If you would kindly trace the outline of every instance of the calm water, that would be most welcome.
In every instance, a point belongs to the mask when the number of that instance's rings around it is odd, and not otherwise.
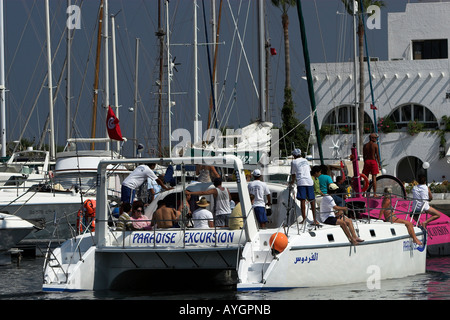
[[[15,264],[0,267],[0,300],[78,300],[82,299],[93,300],[195,300],[199,301],[210,300],[291,300],[305,299],[310,300],[357,300],[429,300],[433,299],[442,300],[450,300],[450,256],[431,258],[427,260],[427,270],[425,274],[394,280],[381,281],[380,289],[368,290],[366,283],[310,289],[305,288],[274,292],[237,292],[232,288],[207,288],[203,289],[185,288],[169,291],[156,291],[152,289],[147,291],[111,291],[67,293],[41,293],[43,258],[29,259],[23,259],[19,266]]]

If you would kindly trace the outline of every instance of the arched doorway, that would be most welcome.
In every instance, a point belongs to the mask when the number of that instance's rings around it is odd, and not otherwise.
[[[402,181],[409,183],[413,181],[418,179],[418,175],[423,174],[427,175],[426,170],[422,168],[423,161],[416,157],[412,156],[408,156],[400,160],[397,165],[397,177]]]

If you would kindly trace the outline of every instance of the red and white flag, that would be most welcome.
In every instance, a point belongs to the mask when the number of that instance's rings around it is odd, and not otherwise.
[[[110,139],[121,141],[125,140],[122,136],[119,124],[119,120],[115,115],[110,105],[109,108],[107,116],[106,123],[108,134]]]

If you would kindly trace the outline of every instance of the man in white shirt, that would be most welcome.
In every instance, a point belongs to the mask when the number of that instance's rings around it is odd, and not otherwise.
[[[144,164],[140,165],[132,172],[128,176],[122,183],[121,192],[121,201],[124,202],[132,203],[135,195],[136,189],[138,189],[146,180],[148,178],[155,180],[164,190],[170,190],[164,184],[156,175],[152,170],[156,167],[156,163],[152,163],[148,165]]]
[[[266,205],[271,206],[271,200],[270,191],[265,182],[260,180],[261,178],[261,172],[259,169],[255,169],[252,174],[254,178],[254,181],[250,182],[248,186],[249,193],[254,195],[253,207],[255,215],[259,223],[261,228],[265,228],[268,221],[266,212],[265,207]],[[265,202],[265,197],[267,197],[267,202]]]
[[[315,197],[314,188],[314,183],[311,176],[311,169],[309,164],[306,159],[301,157],[301,149],[294,149],[292,153],[294,159],[291,164],[291,179],[290,184],[293,185],[295,181],[297,184],[297,198],[301,203],[301,210],[303,219],[302,224],[306,219],[306,198],[310,201],[314,220],[314,224],[319,224],[316,219]]]
[[[328,187],[328,194],[325,194],[321,202],[320,209],[320,215],[321,219],[324,224],[335,225],[339,225],[342,229],[348,238],[350,242],[354,245],[364,241],[357,236],[354,229],[353,224],[350,218],[344,216],[344,212],[348,212],[348,208],[346,207],[337,206],[332,196],[339,188],[335,183],[331,183]]]
[[[214,226],[214,220],[212,212],[211,212],[205,208],[211,203],[205,199],[207,198],[203,197],[198,201],[196,203],[199,208],[193,212],[192,217],[194,228],[206,229],[215,227]]]

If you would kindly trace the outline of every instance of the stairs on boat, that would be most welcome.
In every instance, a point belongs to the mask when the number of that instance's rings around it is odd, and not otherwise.
[[[263,283],[264,275],[267,271],[272,263],[276,262],[276,257],[273,256],[269,241],[273,233],[260,233],[259,237],[260,238],[252,242],[247,243],[244,248],[238,270],[239,282],[242,283],[247,283],[256,284]]]

